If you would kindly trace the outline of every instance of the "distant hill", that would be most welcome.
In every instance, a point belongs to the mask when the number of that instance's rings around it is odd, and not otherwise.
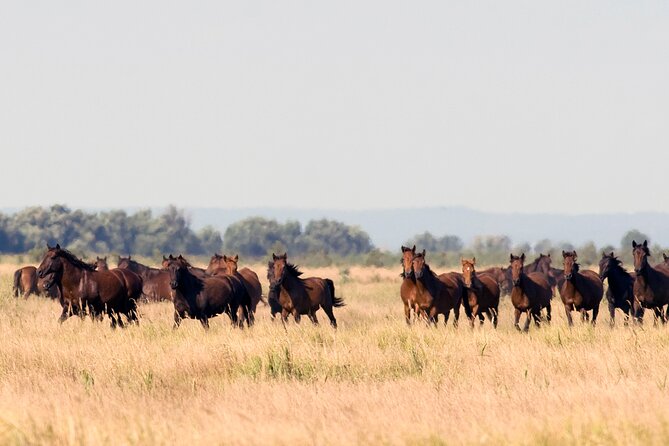
[[[239,209],[221,209],[191,208],[186,211],[192,218],[192,226],[196,229],[209,224],[223,231],[229,224],[250,216],[261,216],[282,221],[290,219],[299,221],[303,224],[312,219],[329,218],[360,226],[369,233],[375,245],[382,248],[394,249],[414,235],[427,230],[436,235],[451,234],[459,236],[466,243],[478,235],[493,235],[502,234],[510,236],[514,243],[528,242],[532,243],[547,238],[557,242],[564,240],[576,245],[592,240],[599,246],[609,244],[618,246],[625,231],[635,228],[649,235],[653,243],[669,246],[669,213],[601,214],[570,215],[554,214],[490,213],[461,207],[349,211],[344,210],[255,208]]]

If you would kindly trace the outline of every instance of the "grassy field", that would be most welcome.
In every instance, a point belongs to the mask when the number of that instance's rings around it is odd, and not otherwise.
[[[244,331],[231,328],[227,316],[215,318],[206,333],[197,321],[186,320],[178,331],[172,331],[172,307],[168,302],[141,306],[141,325],[113,331],[108,324],[74,318],[59,326],[56,321],[60,310],[57,303],[36,298],[27,300],[11,298],[10,265],[3,265],[0,269],[0,444],[437,444],[666,444],[669,438],[669,330],[665,327],[609,327],[606,311],[600,313],[600,325],[594,328],[578,324],[569,331],[561,305],[554,300],[554,324],[522,335],[513,330],[511,305],[506,299],[501,307],[498,331],[487,325],[470,330],[462,314],[460,328],[405,325],[399,294],[399,271],[364,268],[310,270],[305,273],[331,276],[348,306],[335,310],[340,326],[335,332],[320,311],[321,327],[314,327],[307,321],[286,328],[270,319],[267,308],[260,307],[257,325]]]

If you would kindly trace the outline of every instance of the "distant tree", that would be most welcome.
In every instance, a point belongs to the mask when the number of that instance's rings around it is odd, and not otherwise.
[[[600,255],[594,242],[590,241],[576,248],[578,256],[578,260],[581,264],[586,266],[593,265],[597,264],[599,260]]]
[[[307,252],[323,252],[337,254],[343,256],[366,253],[372,250],[373,247],[369,235],[358,227],[347,225],[341,222],[324,219],[311,221],[307,224],[304,231],[303,238],[306,244]]]
[[[262,257],[268,255],[268,250],[278,242],[288,250],[295,244],[293,239],[295,226],[292,222],[288,230],[275,220],[271,220],[260,217],[251,217],[232,224],[226,229],[223,239],[223,247],[226,252],[235,253],[243,256],[256,257]]]
[[[534,251],[534,254],[538,256],[539,254],[544,253],[544,254],[551,253],[554,249],[552,241],[548,239],[543,239],[535,243],[533,251]]]
[[[423,249],[429,252],[457,252],[462,250],[464,245],[462,241],[459,237],[452,235],[445,235],[441,237],[436,237],[428,231],[417,235],[405,242],[405,245],[409,246],[413,246],[414,244],[422,250]]]
[[[217,253],[222,250],[223,244],[220,232],[211,226],[207,226],[198,231],[197,236],[199,239],[204,253],[209,254]]]
[[[621,240],[621,248],[624,252],[625,250],[630,251],[632,248],[632,241],[636,241],[638,243],[643,243],[644,240],[647,240],[649,244],[651,241],[649,236],[636,229],[632,229],[623,236]]]

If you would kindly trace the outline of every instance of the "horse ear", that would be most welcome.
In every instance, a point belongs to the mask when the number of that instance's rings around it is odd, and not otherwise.
[[[284,252],[284,253],[281,257],[285,259],[287,259],[287,252]]]
[[[509,258],[510,260],[511,263],[514,259],[514,257],[512,253],[511,253]]]
[[[131,255],[129,255],[128,258],[128,260],[131,260]]]
[[[168,260],[164,255],[165,254],[162,255],[163,261]]]
[[[636,244],[635,240],[633,240],[632,243],[633,248],[636,248],[637,246],[637,242]]]
[[[278,257],[273,253],[272,254],[273,260],[277,260]]]
[[[476,263],[476,259],[477,258],[473,257],[472,262],[475,266]]]
[[[106,255],[103,259],[106,263],[107,260],[107,257]]]
[[[524,252],[522,253],[520,258],[523,263],[525,259],[525,256]]]
[[[464,257],[463,259],[461,256],[461,264],[464,265],[465,263]]]
[[[613,257],[614,257],[614,253],[615,252],[611,251],[610,256]]]
[[[644,240],[643,245],[643,246],[645,249],[648,245],[647,240]]]
[[[426,250],[424,249],[423,248],[422,255],[425,259],[426,254]]]
[[[228,258],[227,255],[224,254],[222,257],[224,261],[227,261]]]
[[[416,250],[416,245],[414,244],[411,250],[414,254]]]
[[[565,258],[568,256],[566,255],[567,253],[563,250],[562,249],[562,254],[563,258]]]
[[[577,257],[577,253],[574,249],[573,254],[574,260],[576,260],[578,256]]]
[[[550,259],[551,255],[549,252],[546,257],[549,257]]]
[[[59,244],[57,243],[55,248],[58,250],[62,249],[61,248]]]
[[[240,255],[236,254],[233,259],[235,262],[238,262],[239,258],[239,256]]]

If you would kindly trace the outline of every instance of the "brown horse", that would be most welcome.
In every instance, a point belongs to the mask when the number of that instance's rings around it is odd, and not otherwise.
[[[101,258],[96,256],[96,260],[93,264],[94,268],[98,271],[109,271],[109,268],[107,262],[107,257]]]
[[[663,269],[669,272],[669,256],[668,256],[664,253],[662,254],[663,258],[663,262],[656,265],[655,266],[656,269]]]
[[[463,298],[463,305],[467,316],[470,320],[471,325],[473,328],[475,319],[477,316],[482,325],[484,321],[484,312],[492,323],[494,328],[497,328],[500,293],[500,289],[494,277],[485,273],[477,274],[475,267],[475,258],[471,259],[461,259],[463,274],[464,287],[466,291],[466,298]]]
[[[150,302],[154,302],[166,300],[172,301],[173,296],[173,292],[170,286],[170,277],[168,271],[147,266],[132,259],[130,255],[127,258],[119,257],[117,265],[121,269],[129,270],[139,275],[142,279],[142,292],[143,300]]]
[[[666,316],[662,314],[663,307],[669,303],[669,272],[663,269],[652,268],[648,262],[648,258],[651,254],[646,241],[642,244],[638,244],[633,240],[633,247],[634,265],[636,276],[634,286],[635,308],[640,306],[644,308],[653,309],[656,323],[658,318],[664,323],[666,323]],[[667,310],[669,314],[669,307]]]
[[[279,294],[276,289],[270,286],[269,288],[267,300],[270,307],[271,317],[274,319],[276,315],[282,313],[283,309],[279,301]],[[269,261],[268,264],[267,275],[267,279],[270,284],[274,282],[274,261]]]
[[[13,282],[13,291],[15,298],[22,294],[26,299],[32,294],[39,294],[40,290],[38,287],[37,268],[33,266],[26,266],[15,270]]]
[[[634,308],[634,294],[633,289],[635,280],[635,276],[627,272],[622,266],[622,262],[612,252],[609,254],[603,253],[602,258],[599,263],[599,274],[600,280],[608,280],[608,286],[606,294],[610,316],[610,324],[612,327],[615,323],[615,309],[618,308],[622,310],[625,315],[625,324],[628,323],[629,318],[636,318],[641,319],[643,316],[643,308],[639,308],[639,313],[635,315]]]
[[[540,325],[541,313],[542,308],[546,308],[547,314],[546,318],[549,323],[551,319],[551,299],[552,295],[551,288],[544,273],[535,272],[526,274],[524,271],[524,263],[525,257],[524,253],[520,256],[510,255],[510,265],[512,273],[513,287],[511,295],[512,303],[515,309],[515,314],[514,327],[520,330],[519,324],[521,313],[526,313],[527,318],[524,327],[524,331],[529,331],[530,319],[532,317],[537,327]]]
[[[478,274],[486,274],[491,276],[497,283],[499,287],[501,295],[508,295],[511,293],[512,285],[511,277],[509,268],[497,267],[491,267],[484,270],[478,271]]]
[[[170,285],[174,292],[173,302],[174,306],[174,329],[178,328],[183,318],[188,317],[199,320],[205,329],[209,329],[209,318],[225,313],[229,315],[233,324],[242,328],[245,321],[250,326],[248,309],[250,305],[250,299],[246,290],[242,283],[233,276],[208,276],[201,277],[193,272],[188,261],[180,255],[176,258],[171,255],[166,262],[167,268],[170,278]],[[238,311],[241,306],[243,318],[238,319]]]
[[[580,271],[580,265],[576,262],[577,258],[576,251],[567,252],[562,251],[564,262],[564,267],[565,281],[560,290],[561,299],[564,305],[569,326],[573,326],[573,320],[571,314],[573,310],[581,312],[583,322],[588,320],[588,311],[592,310],[592,324],[595,325],[603,295],[603,284],[596,272],[589,270]]]
[[[290,313],[298,324],[302,315],[308,315],[313,324],[318,325],[316,312],[321,306],[329,319],[332,326],[337,329],[337,322],[333,312],[333,307],[344,307],[343,299],[336,297],[333,280],[314,277],[306,278],[301,278],[301,273],[296,266],[287,261],[287,254],[276,256],[273,252],[272,274],[273,280],[270,281],[270,288],[274,289],[277,295],[278,301],[282,308],[282,321],[286,322]]]
[[[416,297],[414,307],[418,315],[425,317],[431,322],[436,325],[439,313],[444,315],[444,324],[447,325],[451,309],[454,315],[454,326],[457,327],[462,300],[463,290],[463,286],[461,275],[457,273],[447,273],[438,275],[431,270],[425,259],[425,249],[423,252],[414,255],[412,259],[412,267],[416,280]]]
[[[411,312],[416,300],[416,281],[413,269],[412,262],[416,249],[415,244],[412,249],[404,246],[401,247],[402,253],[402,258],[401,262],[403,267],[402,273],[400,274],[403,279],[400,290],[400,296],[404,305],[405,320],[407,324],[411,324]]]
[[[229,257],[225,255],[220,255],[215,253],[211,258],[208,268],[204,271],[209,274],[215,276],[220,274],[227,275],[231,275],[237,277],[243,284],[246,288],[251,300],[250,313],[250,317],[253,319],[258,303],[262,302],[266,303],[262,296],[262,288],[257,274],[246,266],[238,271],[238,264],[239,256]]]
[[[123,326],[122,313],[131,321],[138,322],[136,307],[136,301],[139,297],[141,292],[141,278],[132,272],[118,269],[107,271],[97,271],[90,265],[77,258],[73,254],[57,245],[53,247],[47,246],[47,251],[37,271],[39,277],[48,279],[45,283],[45,287],[57,286],[60,293],[63,310],[59,319],[61,323],[73,314],[83,315],[86,311],[90,312],[92,317],[99,318],[105,313],[110,317],[112,327]]]

